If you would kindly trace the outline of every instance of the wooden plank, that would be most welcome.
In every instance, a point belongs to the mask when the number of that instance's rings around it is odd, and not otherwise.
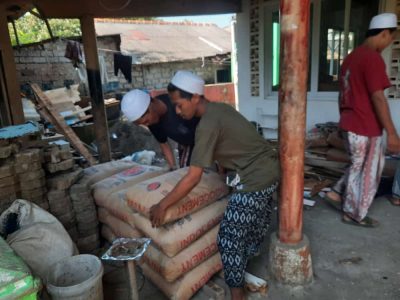
[[[100,162],[106,162],[111,160],[111,151],[108,127],[104,101],[103,97],[99,63],[98,56],[94,19],[90,16],[84,16],[81,19],[82,41],[83,40],[86,63],[89,87],[91,99],[92,113],[95,126],[95,131],[96,143],[99,150],[99,158]]]
[[[0,9],[0,45],[1,59],[3,64],[7,98],[6,102],[7,102],[10,113],[11,120],[11,124],[21,124],[25,122],[22,103],[21,99],[20,92],[19,82],[17,78],[17,74],[15,60],[10,38],[8,27],[7,18],[4,11]]]
[[[78,90],[78,85],[71,85],[69,89],[65,88],[66,87],[45,91],[44,90],[44,94],[48,97],[52,104],[54,109],[60,113],[64,111],[75,111],[75,104],[81,100]]]
[[[66,124],[63,117],[59,113],[55,112],[50,101],[37,84],[30,84],[31,87],[37,97],[36,99],[38,103],[38,112],[48,121],[53,124],[57,131],[65,136],[66,138],[77,151],[88,161],[90,165],[97,164],[95,160],[88,150],[83,144],[82,142],[72,129]]]

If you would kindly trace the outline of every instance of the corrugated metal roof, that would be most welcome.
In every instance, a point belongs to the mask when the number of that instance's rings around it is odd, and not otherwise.
[[[211,57],[220,54],[226,54],[231,52],[231,33],[213,24],[185,22],[145,21],[122,20],[96,19],[96,32],[98,36],[117,34],[121,34],[121,51],[125,54],[129,54],[133,56],[133,64],[144,64],[175,61],[189,60],[204,57]]]

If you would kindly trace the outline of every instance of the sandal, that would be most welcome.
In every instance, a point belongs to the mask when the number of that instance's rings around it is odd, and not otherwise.
[[[400,198],[394,197],[393,196],[389,198],[390,203],[394,206],[400,206]]]
[[[326,194],[324,198],[323,198],[326,202],[328,204],[333,208],[336,210],[341,211],[342,211],[342,203],[343,202],[334,200],[331,198]]]
[[[376,220],[372,218],[367,216],[359,222],[355,220],[349,216],[345,214],[344,214],[342,218],[342,222],[346,224],[353,225],[357,226],[370,228],[374,228],[379,226],[379,222]]]

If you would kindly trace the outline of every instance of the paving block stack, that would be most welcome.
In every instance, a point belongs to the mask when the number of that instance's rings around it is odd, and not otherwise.
[[[15,154],[15,170],[19,183],[20,192],[16,194],[20,198],[33,202],[45,210],[49,210],[49,204],[46,197],[47,190],[46,187],[46,183],[45,172],[42,166],[43,158],[43,149],[36,148],[32,149],[27,149]]]
[[[188,299],[209,280],[212,275],[222,269],[222,265],[216,242],[220,222],[222,218],[227,204],[227,198],[223,197],[228,194],[228,189],[217,173],[205,171],[200,182],[184,199],[167,209],[163,225],[158,228],[153,228],[149,219],[149,211],[152,206],[160,202],[175,186],[186,173],[187,169],[182,169],[139,182],[126,189],[119,190],[107,195],[95,185],[94,196],[99,207],[99,219],[106,224],[102,229],[102,236],[110,241],[116,237],[125,237],[136,236],[138,231],[142,236],[149,237],[153,240],[140,263],[145,275],[170,298],[179,300]]]
[[[49,205],[49,212],[53,215],[61,222],[74,241],[77,237],[77,231],[75,214],[71,202],[69,195],[69,189],[72,184],[81,171],[78,167],[77,169],[72,155],[70,146],[67,142],[63,144],[52,144],[44,150],[44,165],[48,175],[47,185],[48,189],[47,197]]]
[[[91,188],[93,184],[104,179],[131,167],[135,165],[134,163],[127,161],[112,161],[87,168],[83,170],[83,177],[77,182],[71,186],[69,192],[76,218],[78,236],[76,244],[81,253],[92,253],[99,248],[100,244],[99,222],[98,222],[96,206],[91,193]]]
[[[19,190],[18,176],[16,175],[14,165],[13,154],[17,151],[17,147],[12,144],[10,144],[8,140],[0,140],[0,213],[10,206],[11,203],[17,198],[17,194]]]

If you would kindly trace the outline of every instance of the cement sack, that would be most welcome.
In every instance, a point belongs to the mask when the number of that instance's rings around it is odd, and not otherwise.
[[[220,175],[212,171],[205,170],[199,183],[189,194],[180,201],[167,209],[163,224],[165,224],[179,219],[202,208],[207,205],[228,194],[229,190],[220,176]],[[141,182],[128,189],[127,193],[128,205],[145,216],[149,218],[149,211],[152,206],[159,203],[176,185],[187,173],[188,168],[182,168],[155,178]]]
[[[113,193],[108,196],[106,200],[98,198],[99,200],[95,199],[96,204],[100,207],[106,208],[108,212],[120,220],[134,227],[135,226],[134,217],[137,213],[127,204],[126,189],[124,189]]]
[[[92,186],[94,199],[97,205],[104,207],[110,210],[118,210],[129,211],[132,210],[126,204],[119,208],[110,196],[111,194],[130,187],[140,182],[156,177],[165,173],[165,169],[158,167],[141,165],[137,165],[133,167],[113,175],[100,181],[96,183]],[[122,204],[120,201],[118,204]],[[114,207],[115,204],[117,207]]]
[[[87,184],[88,187],[102,180],[122,171],[133,167],[139,164],[129,161],[123,160],[118,160],[116,161],[112,161],[92,166],[88,168],[84,169],[83,178],[78,182],[82,184]]]
[[[137,238],[142,236],[142,234],[136,229],[130,225],[120,220],[111,214],[104,208],[99,207],[98,212],[98,218],[101,223],[105,224],[115,233],[117,237],[133,238]]]
[[[105,240],[111,244],[113,243],[113,242],[117,237],[117,235],[112,231],[110,227],[104,224],[102,224],[101,227],[101,235]]]
[[[17,214],[17,230],[7,236],[6,241],[10,246],[27,264],[35,274],[45,281],[50,267],[55,263],[64,258],[78,254],[78,252],[75,245],[61,223],[53,216],[38,206],[28,201],[18,199],[5,211],[0,215],[0,223],[2,227],[0,231],[4,234],[6,231],[6,226],[10,226],[10,219]]]
[[[151,238],[153,243],[163,252],[169,257],[173,257],[182,250],[187,247],[212,228],[218,224],[222,220],[226,206],[228,201],[227,198],[223,198],[192,214],[175,222],[167,224],[158,228],[153,228],[149,220],[139,214],[135,214],[134,217],[135,227],[142,232],[144,236]]]
[[[217,240],[217,236],[219,229],[219,224],[212,229],[189,246],[180,252],[175,256],[171,258],[167,256],[152,244],[150,244],[144,255],[144,260],[146,264],[159,274],[168,282],[173,282],[182,275],[188,272],[213,255],[218,251]]]
[[[222,264],[220,256],[218,252],[205,261],[173,283],[168,282],[157,272],[151,269],[146,263],[142,263],[141,266],[145,277],[149,279],[171,300],[189,300],[200,288],[206,284],[211,277],[222,269]]]

